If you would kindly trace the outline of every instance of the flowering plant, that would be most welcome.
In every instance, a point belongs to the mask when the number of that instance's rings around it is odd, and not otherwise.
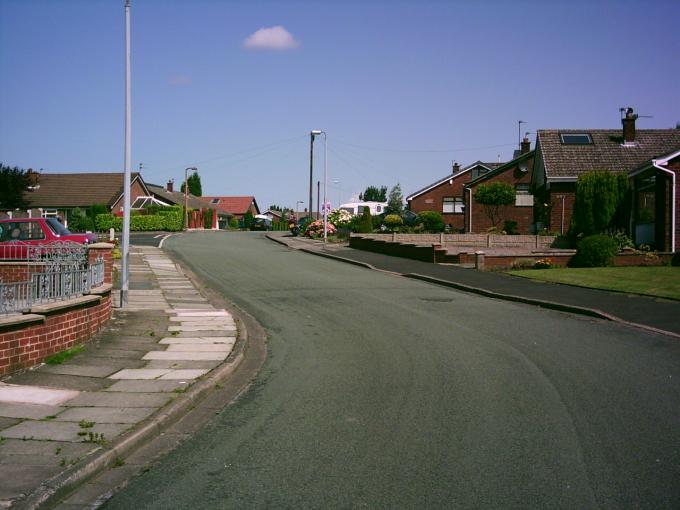
[[[323,220],[316,220],[308,225],[305,231],[304,235],[312,238],[317,237],[323,236],[324,230],[324,225]],[[328,235],[332,235],[336,234],[336,228],[330,221],[327,225],[326,231]]]
[[[330,223],[339,228],[343,228],[349,226],[352,220],[352,214],[347,211],[343,209],[334,209],[328,214],[327,218]]]
[[[534,268],[537,269],[549,269],[553,267],[553,262],[548,258],[543,258],[545,259],[541,259],[537,260],[534,264]]]

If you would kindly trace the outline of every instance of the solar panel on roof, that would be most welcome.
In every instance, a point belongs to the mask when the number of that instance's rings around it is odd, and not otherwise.
[[[562,144],[571,145],[587,145],[593,143],[591,135],[587,133],[571,133],[567,134],[563,133],[559,135],[560,137]]]

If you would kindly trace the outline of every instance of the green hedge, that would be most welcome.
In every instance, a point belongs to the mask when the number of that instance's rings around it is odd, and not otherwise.
[[[604,235],[594,235],[582,239],[578,244],[576,253],[569,263],[570,267],[603,267],[610,266],[615,256],[619,251],[617,242],[611,237]]]
[[[130,220],[130,231],[180,231],[183,227],[183,215],[181,207],[173,207],[160,210],[155,214],[150,215],[136,214],[131,215]],[[112,214],[97,214],[95,221],[97,231],[107,231],[112,227],[117,231],[122,231],[122,217],[115,216]]]

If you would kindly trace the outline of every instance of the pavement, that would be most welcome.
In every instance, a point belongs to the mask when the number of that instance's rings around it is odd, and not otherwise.
[[[353,249],[341,244],[325,244],[321,241],[302,237],[293,237],[284,232],[267,233],[268,238],[292,248],[362,266],[490,297],[529,304],[614,321],[633,327],[680,338],[680,301],[559,284],[555,284],[511,276],[501,272],[483,271],[450,264],[436,264]]]
[[[127,455],[152,438],[160,434],[231,374],[242,358],[243,324],[226,309],[213,306],[176,264],[157,248],[149,246],[133,246],[130,255],[130,288],[127,308],[114,310],[113,317],[104,330],[85,346],[82,351],[61,364],[46,364],[0,382],[0,508],[33,508],[58,504],[60,508],[88,508],[94,504],[81,496],[70,500],[67,492],[108,466],[123,467]],[[94,498],[106,488],[102,485],[91,492]],[[108,479],[120,483],[124,477],[115,474]],[[124,474],[131,477],[135,470],[127,469]]]

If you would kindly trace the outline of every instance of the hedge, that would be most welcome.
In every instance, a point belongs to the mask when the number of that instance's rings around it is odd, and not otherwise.
[[[159,210],[157,214],[148,215],[136,214],[131,215],[130,220],[130,231],[179,231],[183,229],[183,215],[181,207],[166,208],[168,209]],[[117,231],[121,231],[123,219],[121,217],[110,214],[97,214],[95,221],[97,231],[107,231],[112,227]]]

